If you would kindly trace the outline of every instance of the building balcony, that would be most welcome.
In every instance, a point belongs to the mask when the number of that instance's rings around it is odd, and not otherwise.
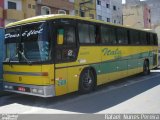
[[[0,7],[0,18],[3,18],[3,9],[4,8]]]
[[[9,9],[5,10],[5,15],[4,13],[5,19],[16,20],[20,20],[24,19],[24,12],[18,10],[12,9]]]

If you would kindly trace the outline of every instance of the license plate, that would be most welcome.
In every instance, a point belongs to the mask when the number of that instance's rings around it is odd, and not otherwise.
[[[23,87],[18,87],[18,91],[26,92],[26,89]]]

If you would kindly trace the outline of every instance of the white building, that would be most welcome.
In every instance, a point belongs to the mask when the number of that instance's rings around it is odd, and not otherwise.
[[[111,0],[112,9],[111,7],[112,11],[112,23],[118,24],[122,24],[122,13],[123,15],[122,8],[122,0]]]
[[[111,8],[111,1],[109,0],[97,0],[96,4],[96,8],[97,18],[98,20],[102,20],[107,22],[111,22],[112,21]]]
[[[111,22],[117,24],[122,24],[122,0],[96,0],[96,12],[97,18],[98,20],[102,20],[106,22]]]

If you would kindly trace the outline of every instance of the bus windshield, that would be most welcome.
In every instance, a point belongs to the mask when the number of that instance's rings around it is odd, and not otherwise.
[[[43,22],[44,23],[40,23],[28,24],[26,25],[9,28],[6,29],[5,37],[6,51],[6,60],[4,61],[23,62],[29,62],[27,61],[34,62],[41,62],[48,61],[50,58],[50,54],[49,56],[50,50],[49,46],[48,33],[48,28],[47,23]]]

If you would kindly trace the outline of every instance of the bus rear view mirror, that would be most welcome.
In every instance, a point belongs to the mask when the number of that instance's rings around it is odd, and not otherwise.
[[[62,45],[64,42],[64,29],[58,29],[57,42],[58,45]]]

